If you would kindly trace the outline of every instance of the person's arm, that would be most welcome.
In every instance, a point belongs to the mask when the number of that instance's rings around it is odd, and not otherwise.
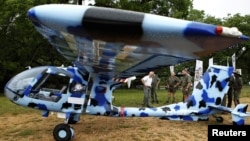
[[[146,79],[148,79],[147,76],[144,76],[141,80],[142,84],[147,87],[147,85],[145,83]]]
[[[142,78],[141,81],[143,85],[144,87],[145,85],[144,78]]]
[[[191,84],[189,81],[185,89],[188,90],[190,88]]]
[[[168,79],[170,78],[167,78],[166,82],[166,86],[164,87],[169,88],[169,84]]]
[[[180,80],[177,76],[176,78],[176,82],[177,81],[174,87],[175,87],[175,88],[179,86],[180,82]]]
[[[157,84],[156,87],[158,87],[160,83],[160,79],[158,78]]]
[[[239,78],[239,84],[240,82],[239,86],[239,90],[241,90],[243,85],[243,83],[242,78]]]

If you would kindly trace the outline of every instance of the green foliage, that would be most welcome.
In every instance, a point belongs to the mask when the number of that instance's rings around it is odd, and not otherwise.
[[[115,4],[113,0],[95,0],[95,6],[109,7],[114,7],[114,3]]]
[[[1,73],[0,82],[0,86],[3,87],[6,82],[14,75],[24,70],[26,66],[54,65],[60,65],[64,62],[68,62],[49,44],[47,40],[43,39],[41,35],[37,32],[31,22],[27,17],[27,11],[33,6],[52,2],[54,3],[59,1],[52,0],[54,1],[42,0],[38,1],[28,0],[6,0],[1,2],[0,8],[1,8],[0,15],[1,13],[0,24],[0,40],[1,44],[0,53],[0,69]]]
[[[187,20],[199,22],[204,22],[205,13],[202,9],[201,11],[199,10],[192,9],[192,11],[191,9],[187,18]]]

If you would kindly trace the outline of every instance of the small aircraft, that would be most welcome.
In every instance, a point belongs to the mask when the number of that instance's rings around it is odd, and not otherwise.
[[[187,120],[192,121],[207,120],[209,116],[222,112],[228,112],[232,114],[233,123],[237,125],[243,125],[246,117],[250,116],[250,114],[247,110],[248,104],[239,104],[234,109],[225,107],[221,105],[224,96],[228,89],[228,84],[229,78],[235,69],[229,67],[214,65],[209,67],[195,88],[187,101],[163,106],[150,108],[146,107],[120,107],[112,104],[112,92],[124,82],[131,83],[135,76],[144,74],[150,71],[175,64],[193,60],[227,48],[228,47],[250,40],[248,36],[243,35],[236,27],[231,28],[196,22],[177,19],[156,15],[137,12],[118,9],[90,6],[55,4],[35,6],[28,11],[28,16],[34,25],[37,31],[43,35],[63,56],[74,64],[68,67],[48,66],[33,67],[22,72],[13,77],[5,86],[5,95],[12,102],[19,105],[40,110],[43,116],[49,116],[49,112],[55,112],[62,113],[65,122],[56,126],[53,131],[54,140],[71,140],[74,136],[74,129],[68,124],[74,124],[78,122],[82,114],[86,114],[121,117],[158,117],[162,119],[175,120]],[[222,117],[217,117],[217,121],[222,121]]]

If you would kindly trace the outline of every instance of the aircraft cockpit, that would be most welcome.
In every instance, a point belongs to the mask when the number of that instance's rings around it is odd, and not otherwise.
[[[13,77],[7,84],[5,88],[5,93],[8,98],[12,100],[13,100],[20,97],[27,96],[31,98],[50,101],[56,102],[60,99],[62,94],[67,94],[68,92],[68,86],[70,86],[70,79],[74,77],[74,73],[71,73],[71,71],[67,71],[67,68],[58,67],[46,66],[41,66],[43,67],[38,67],[29,69]]]

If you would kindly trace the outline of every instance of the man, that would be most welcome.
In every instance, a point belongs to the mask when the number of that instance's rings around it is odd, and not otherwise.
[[[151,89],[151,100],[152,98],[151,102],[153,103],[156,102],[158,104],[159,103],[157,95],[157,89],[159,85],[160,81],[160,78],[158,77],[159,76],[154,73],[152,80],[152,82],[151,86],[152,84]]]
[[[243,84],[242,78],[240,73],[238,72],[234,72],[234,76],[235,78],[233,86],[234,92],[234,101],[235,107],[239,104],[240,104],[239,98]]]
[[[143,84],[144,96],[143,102],[143,106],[147,107],[152,108],[151,104],[150,103],[150,99],[151,91],[152,81],[154,73],[153,71],[150,71],[148,75],[144,76],[141,80],[142,84]]]
[[[227,101],[227,107],[230,107],[231,109],[232,101],[233,91],[234,79],[234,75],[232,75],[229,80],[229,88],[227,93],[228,101],[227,99],[228,103]]]
[[[187,102],[186,101],[190,93],[191,88],[192,84],[192,78],[188,72],[188,71],[186,68],[182,70],[183,77],[182,88],[183,98],[183,102]]]
[[[166,104],[169,103],[169,102],[172,97],[172,103],[176,102],[175,101],[175,94],[179,84],[180,84],[180,80],[175,74],[175,72],[171,72],[171,74],[169,78],[167,79],[166,83],[166,87],[168,91],[168,94],[166,102],[165,102]]]

